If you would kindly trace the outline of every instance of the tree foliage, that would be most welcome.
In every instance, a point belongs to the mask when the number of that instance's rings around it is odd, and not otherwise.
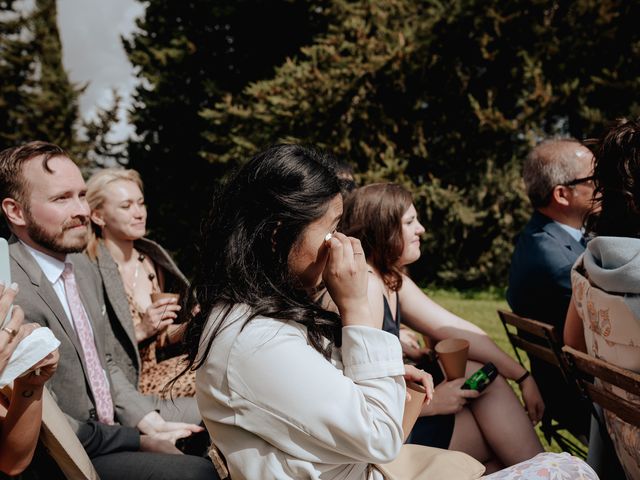
[[[322,23],[305,2],[295,2],[291,0],[228,0],[212,2],[208,0],[149,0],[147,5],[145,17],[137,22],[139,30],[125,45],[130,59],[136,69],[140,83],[135,93],[131,119],[137,134],[128,144],[129,166],[139,171],[144,181],[152,237],[171,250],[176,251],[182,267],[189,273],[194,259],[193,245],[198,237],[200,220],[209,208],[211,186],[226,171],[226,166],[208,162],[201,155],[202,149],[216,150],[216,145],[207,143],[202,134],[207,129],[208,121],[200,116],[200,111],[227,91],[238,92],[250,81],[273,75],[273,68],[311,39]]]
[[[17,10],[14,1],[4,0],[0,2],[0,13],[2,20],[0,24],[0,149],[37,139],[53,142],[70,151],[77,159],[84,160],[92,142],[80,139],[78,133],[81,124],[78,111],[78,97],[82,89],[71,84],[62,64],[62,52],[57,23],[57,10],[55,0],[36,0],[34,9],[29,12]]]
[[[505,284],[513,239],[528,216],[529,208],[521,190],[520,165],[526,153],[542,136],[567,135],[583,138],[598,133],[609,120],[639,114],[640,31],[634,25],[640,13],[640,3],[618,0],[561,2],[545,0],[515,0],[511,2],[467,0],[413,2],[409,0],[334,0],[321,10],[329,27],[278,66],[273,74],[248,84],[239,92],[230,89],[201,113],[206,122],[204,155],[214,166],[239,163],[264,146],[281,140],[317,144],[354,163],[363,183],[382,180],[402,182],[411,188],[427,232],[423,258],[416,269],[417,276],[428,281],[459,286]]]

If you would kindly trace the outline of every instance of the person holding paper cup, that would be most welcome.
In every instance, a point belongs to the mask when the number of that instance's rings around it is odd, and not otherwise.
[[[56,371],[59,356],[56,348],[41,360],[14,379],[10,398],[4,397],[4,392],[0,393],[0,472],[12,476],[22,473],[31,463],[37,444],[42,418],[42,396],[45,383]],[[19,306],[14,306],[10,320],[0,331],[0,375],[5,371],[13,354],[20,343],[40,326],[34,323],[24,323],[24,315]],[[15,283],[8,287],[0,283],[0,318],[5,318],[19,288]]]
[[[175,323],[180,307],[180,298],[188,288],[187,281],[166,250],[156,243],[145,238],[147,214],[141,178],[135,170],[108,168],[97,172],[87,181],[87,200],[91,209],[91,237],[86,251],[91,260],[97,265],[103,280],[106,295],[115,312],[113,329],[118,342],[115,346],[117,360],[131,382],[138,385],[141,393],[166,395],[165,387],[180,369],[180,363],[184,358],[179,349],[182,336],[182,326]],[[195,393],[195,374],[191,373],[172,385],[172,395],[178,397],[192,397]]]
[[[437,341],[448,339],[443,347],[443,360],[448,371],[447,380],[436,386],[434,401],[423,407],[421,418],[416,425],[410,441],[469,453],[486,465],[489,472],[520,462],[534,456],[543,450],[532,426],[541,419],[544,406],[535,382],[519,364],[497,346],[484,331],[437,305],[407,276],[405,267],[420,258],[420,238],[425,230],[418,220],[411,194],[400,185],[380,183],[359,188],[346,198],[341,226],[342,233],[360,239],[369,267],[369,298],[374,316],[383,320],[383,328],[398,335],[401,320],[417,332],[427,335]],[[488,362],[494,363],[502,376],[481,394],[473,390],[460,389],[466,378]],[[523,408],[503,377],[516,380],[521,388],[527,412]],[[407,347],[407,353],[422,353]],[[466,352],[472,361],[466,362]]]

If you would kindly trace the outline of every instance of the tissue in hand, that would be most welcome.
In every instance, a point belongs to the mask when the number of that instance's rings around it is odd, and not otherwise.
[[[49,328],[45,327],[41,327],[36,329],[29,335],[20,342],[14,351],[5,369],[0,374],[0,388],[4,387],[26,372],[52,352],[60,345],[60,341],[55,337]]]

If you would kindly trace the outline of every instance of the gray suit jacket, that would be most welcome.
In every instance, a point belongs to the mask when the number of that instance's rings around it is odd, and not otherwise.
[[[131,313],[124,286],[116,263],[105,246],[100,241],[95,262],[101,276],[110,320],[113,333],[112,339],[116,342],[111,346],[114,353],[114,359],[130,382],[134,385],[138,384],[141,362]],[[150,240],[143,238],[135,241],[135,248],[140,252],[148,256],[158,268],[161,273],[163,282],[160,284],[164,291],[178,293],[184,298],[188,288],[187,280],[166,251],[158,244]]]
[[[77,433],[82,423],[95,418],[95,408],[81,345],[73,328],[52,286],[31,254],[16,238],[12,237],[9,242],[12,278],[20,287],[15,303],[23,308],[27,320],[50,328],[61,343],[59,348],[60,358],[57,371],[47,385],[63,411],[76,422],[73,426]],[[135,426],[142,417],[154,409],[154,400],[140,394],[114,361],[110,347],[113,343],[111,331],[109,327],[99,274],[84,254],[70,254],[67,259],[73,263],[80,295],[91,322],[98,353],[109,380],[117,421],[126,426]]]

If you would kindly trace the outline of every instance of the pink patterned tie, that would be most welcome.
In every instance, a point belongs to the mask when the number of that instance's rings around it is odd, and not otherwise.
[[[73,265],[66,262],[62,276],[68,303],[77,335],[80,341],[84,355],[85,362],[88,370],[89,381],[95,402],[97,417],[102,424],[114,424],[114,408],[108,383],[98,355],[90,323],[79,295],[73,270]]]

